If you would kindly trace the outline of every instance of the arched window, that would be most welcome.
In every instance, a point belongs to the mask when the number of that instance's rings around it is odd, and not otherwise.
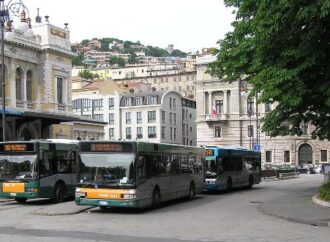
[[[27,70],[26,79],[26,89],[27,101],[33,101],[33,75],[31,70],[29,70],[28,72]]]
[[[21,100],[23,99],[22,86],[23,82],[22,79],[23,75],[22,74],[22,70],[19,68],[17,68],[16,71],[16,100]]]
[[[302,144],[299,148],[299,164],[312,164],[313,160],[313,152],[312,147],[308,144]]]

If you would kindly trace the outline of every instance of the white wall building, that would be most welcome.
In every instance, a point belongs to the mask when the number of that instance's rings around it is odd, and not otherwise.
[[[161,143],[168,143],[190,145],[196,146],[196,125],[195,121],[196,115],[196,101],[182,97],[180,93],[172,91],[166,92],[141,92],[109,95],[101,94],[78,94],[73,96],[73,111],[76,115],[80,115],[87,119],[91,119],[109,123],[104,127],[105,139],[114,140],[140,140]]]
[[[160,143],[187,144],[195,146],[196,144],[196,131],[195,120],[196,106],[195,101],[184,98],[177,92],[173,91],[163,92],[156,91],[154,92],[127,93],[122,96],[120,104],[122,129],[121,130],[123,139],[128,140],[141,140]],[[187,131],[183,135],[183,125],[185,125]],[[182,115],[184,111],[185,116]],[[187,118],[182,119],[187,116]]]
[[[198,60],[197,65],[196,97],[197,109],[197,145],[232,145],[243,146],[250,149],[260,147],[263,163],[276,164],[290,163],[296,165],[305,163],[316,164],[329,161],[330,141],[313,140],[310,135],[313,129],[311,125],[305,124],[303,128],[303,136],[285,136],[271,137],[260,130],[261,125],[260,121],[263,116],[273,108],[270,104],[262,104],[256,105],[257,101],[257,97],[249,97],[247,94],[250,88],[242,81],[238,81],[230,83],[221,81],[217,78],[206,74],[207,64],[215,59],[211,56],[207,56]]]
[[[120,129],[120,117],[119,108],[120,94],[78,94],[73,96],[73,111],[76,115],[80,115],[86,119],[101,121],[108,123],[104,128],[104,138],[111,140],[117,140],[121,138]]]

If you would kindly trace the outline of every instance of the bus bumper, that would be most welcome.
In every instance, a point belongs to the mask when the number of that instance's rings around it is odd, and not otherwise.
[[[0,193],[0,197],[3,198],[29,198],[27,199],[32,198],[38,198],[40,197],[39,192],[24,192],[16,193],[13,192],[9,193]]]
[[[140,207],[139,205],[139,201],[137,200],[108,200],[92,199],[80,198],[76,198],[75,201],[77,205],[84,206],[95,206],[114,207],[121,207],[132,208],[136,208]]]
[[[213,184],[205,184],[204,189],[204,191],[217,191],[226,189],[226,186],[225,185]]]

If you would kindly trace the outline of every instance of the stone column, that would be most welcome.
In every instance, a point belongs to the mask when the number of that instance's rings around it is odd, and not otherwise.
[[[212,91],[208,91],[209,97],[209,114],[212,114]]]
[[[228,101],[227,90],[225,90],[224,93],[224,99],[223,103],[224,107],[223,113],[226,114],[227,114],[228,110]]]
[[[23,94],[22,92],[23,96],[22,94],[23,108],[26,109],[27,109],[27,76],[25,72],[23,71],[22,70],[23,74],[23,78],[22,82]]]

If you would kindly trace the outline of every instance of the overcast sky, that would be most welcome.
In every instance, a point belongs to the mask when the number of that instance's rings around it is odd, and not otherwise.
[[[125,40],[135,41],[139,40],[142,44],[156,46],[164,48],[169,44],[174,44],[174,48],[187,52],[200,49],[204,47],[217,47],[216,42],[224,36],[231,28],[230,24],[234,19],[234,15],[231,14],[231,9],[225,7],[222,0],[94,0],[90,1],[84,0],[22,0],[28,8],[33,21],[36,14],[36,9],[40,7],[40,16],[50,15],[50,22],[58,26],[62,26],[65,22],[69,23],[69,28],[71,32],[71,41],[75,42],[87,39],[109,37],[113,37]]]

